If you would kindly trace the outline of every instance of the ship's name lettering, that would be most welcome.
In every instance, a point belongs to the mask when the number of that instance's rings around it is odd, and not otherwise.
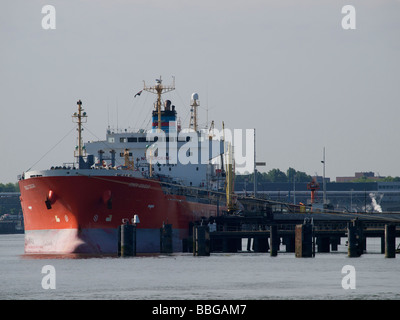
[[[135,183],[129,183],[129,187],[134,187],[141,188],[145,189],[150,188],[150,185]]]

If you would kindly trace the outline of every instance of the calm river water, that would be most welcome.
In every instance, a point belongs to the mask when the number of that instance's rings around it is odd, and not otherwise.
[[[81,258],[42,256],[24,256],[24,235],[0,235],[0,299],[59,299],[140,299],[187,299],[191,300],[228,299],[347,299],[400,299],[400,258],[386,259],[380,252],[380,239],[370,239],[377,243],[368,243],[368,253],[358,258],[348,258],[343,240],[338,252],[330,253],[317,253],[315,258],[295,258],[294,253],[279,252],[276,258],[264,253],[240,253],[234,254],[212,253],[210,257],[194,257],[190,254],[178,254],[167,256],[142,256],[131,258]],[[54,279],[55,289],[46,289],[41,285],[48,273],[42,273],[43,266],[52,265],[55,275]],[[354,289],[344,289],[341,281],[350,274],[342,272],[342,268],[347,265],[354,267],[352,282]]]

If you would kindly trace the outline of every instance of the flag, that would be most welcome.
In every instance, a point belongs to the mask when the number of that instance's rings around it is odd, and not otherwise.
[[[139,92],[135,94],[134,99],[136,96],[140,96],[140,94],[141,94],[143,90],[139,91]]]

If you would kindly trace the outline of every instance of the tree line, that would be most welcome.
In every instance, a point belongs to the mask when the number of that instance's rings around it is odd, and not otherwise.
[[[293,183],[295,178],[295,182],[303,182],[307,183],[312,181],[313,177],[301,171],[297,171],[292,168],[288,168],[286,173],[278,169],[273,169],[268,172],[257,172],[257,183],[269,183],[267,182],[274,183],[289,183],[287,182]],[[396,176],[396,177],[387,176],[387,177],[374,178],[366,177],[355,178],[349,182],[357,182],[361,183],[372,182],[400,182],[400,177]],[[238,182],[254,183],[254,173],[247,173],[239,175],[238,173],[235,177],[235,181]]]
[[[294,178],[296,182],[309,182],[312,180],[312,176],[309,175],[304,172],[296,170],[292,168],[288,168],[286,173],[278,169],[273,169],[267,172],[257,172],[257,183],[269,182],[273,183],[284,182],[294,182]],[[246,182],[250,183],[254,182],[254,173],[249,174],[235,175],[235,182]]]
[[[19,192],[19,188],[18,183],[8,183],[6,184],[0,183],[0,192]]]

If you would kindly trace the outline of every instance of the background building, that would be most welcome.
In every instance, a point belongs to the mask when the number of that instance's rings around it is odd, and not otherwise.
[[[380,212],[384,211],[391,212],[400,212],[400,182],[383,182],[378,181],[374,182],[326,182],[326,192],[327,204],[336,211],[341,212]],[[310,204],[311,200],[311,191],[307,189],[307,183],[303,182],[299,183],[257,183],[257,195],[264,198],[279,201],[300,204],[298,203]],[[241,182],[235,182],[235,191],[242,194],[246,193],[250,197],[253,193],[253,185],[250,183],[245,184]],[[320,188],[316,193],[316,201],[322,203],[323,197],[322,183],[320,183]]]

